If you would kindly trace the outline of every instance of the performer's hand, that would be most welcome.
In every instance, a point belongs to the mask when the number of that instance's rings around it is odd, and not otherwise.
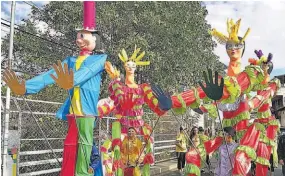
[[[281,159],[280,161],[279,159],[279,164],[282,165],[284,165],[284,161]]]
[[[152,84],[151,87],[152,91],[154,95],[157,99],[159,103],[159,106],[161,110],[167,111],[172,108],[172,101],[169,95],[166,95],[161,88],[157,85]]]
[[[67,63],[64,63],[64,70],[63,68],[60,61],[58,61],[58,64],[53,64],[53,67],[55,71],[58,78],[57,78],[53,75],[52,74],[50,75],[54,81],[58,84],[58,86],[66,90],[73,88],[74,84],[74,74],[72,69],[71,68],[68,72],[68,68]]]
[[[105,70],[106,70],[108,74],[111,79],[119,79],[120,77],[120,70],[119,72],[116,68],[115,69],[109,61],[108,60],[105,64]]]
[[[205,83],[206,83],[206,87],[205,87],[200,80],[199,84],[202,89],[210,99],[215,100],[220,100],[223,95],[224,80],[225,79],[221,78],[220,84],[219,86],[218,73],[216,70],[215,75],[215,82],[213,82],[212,70],[210,69],[208,69],[208,76],[207,78],[207,73],[205,71],[203,72]]]
[[[13,92],[18,95],[24,95],[26,93],[25,80],[19,79],[17,77],[14,71],[8,69],[6,70],[5,70],[3,74],[4,76],[3,75],[3,80],[12,91]]]

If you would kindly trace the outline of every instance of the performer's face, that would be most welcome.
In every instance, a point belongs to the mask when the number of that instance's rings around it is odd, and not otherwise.
[[[244,48],[244,44],[240,43],[236,43],[232,41],[228,41],[230,42],[227,42],[226,47],[227,53],[230,58],[241,58]]]
[[[131,61],[127,61],[129,62],[126,62],[124,66],[126,73],[133,74],[135,73],[136,67],[136,63]]]
[[[226,139],[227,144],[228,143],[231,143],[232,141],[232,136],[226,133],[226,137],[225,135]]]
[[[135,137],[136,133],[134,129],[133,130],[132,128],[128,130],[128,133],[130,137]]]
[[[95,44],[96,40],[96,37],[92,35],[92,33],[91,32],[82,30],[83,31],[78,32],[76,42],[77,45],[80,49],[81,50],[85,49],[89,51],[93,51],[95,49],[96,43]]]

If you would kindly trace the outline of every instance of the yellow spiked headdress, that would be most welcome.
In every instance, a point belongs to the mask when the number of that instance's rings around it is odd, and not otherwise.
[[[122,49],[121,53],[118,54],[119,57],[121,61],[125,63],[125,62],[132,61],[136,63],[136,65],[142,65],[140,66],[150,65],[150,61],[141,61],[141,60],[144,56],[145,55],[145,51],[143,51],[139,56],[138,53],[140,52],[140,48],[136,48],[136,45],[133,53],[130,58],[128,56],[125,50],[126,49]]]
[[[250,28],[247,29],[247,31],[244,36],[241,40],[239,40],[238,35],[238,33],[240,26],[241,19],[239,19],[235,24],[233,20],[234,19],[228,19],[227,22],[227,31],[229,35],[228,37],[215,29],[215,28],[210,31],[210,33],[219,43],[224,45],[229,41],[233,41],[237,43],[241,43],[245,40],[249,33],[250,32]]]

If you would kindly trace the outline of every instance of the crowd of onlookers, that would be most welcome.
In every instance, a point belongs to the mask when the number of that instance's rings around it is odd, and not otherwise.
[[[179,132],[176,139],[176,151],[178,162],[177,167],[181,175],[184,175],[185,157],[187,151],[194,147],[197,147],[204,142],[217,136],[220,130],[215,129],[215,134],[212,134],[212,130],[209,128],[203,129],[202,127],[198,127],[194,126],[191,131],[187,131],[187,129],[183,129],[183,127],[180,127]],[[218,151],[213,154],[218,161],[215,170],[215,175],[224,176],[231,175],[231,166],[226,157],[221,157],[229,155],[225,155],[226,151],[226,147],[224,143],[222,146],[220,146]],[[271,166],[269,168],[269,176],[274,175],[274,167],[278,167],[277,162],[282,166],[282,170],[283,176],[285,176],[285,167],[284,163],[285,159],[285,132],[282,132],[278,139],[278,160],[274,164],[272,155],[271,154],[270,162]],[[229,151],[234,157],[234,152],[238,144],[234,139],[235,137],[235,130],[231,127],[224,128],[225,133],[225,137]],[[206,162],[209,167],[210,165],[210,155],[206,155]],[[248,174],[251,176],[255,175],[253,168]],[[202,168],[200,172],[205,172]],[[230,159],[234,162],[234,158]],[[224,167],[219,167],[222,165]]]

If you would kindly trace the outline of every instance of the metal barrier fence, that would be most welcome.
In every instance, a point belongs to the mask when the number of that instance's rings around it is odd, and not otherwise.
[[[55,113],[62,103],[26,99],[26,104],[24,99],[12,97],[11,100],[10,115],[8,149],[17,148],[17,175],[21,176],[36,175],[43,175],[50,176],[58,175],[61,166],[58,163],[57,158],[61,163],[62,159],[63,143],[68,127],[67,122],[59,119],[55,118]],[[154,145],[155,161],[158,162],[175,158],[175,140],[179,126],[175,120],[168,116],[167,116],[160,119],[153,133],[154,141]],[[109,117],[105,117],[97,123],[94,133],[94,138],[97,144],[103,143],[99,140],[100,133],[107,133],[111,134],[110,124],[115,120],[115,118]],[[146,113],[144,117],[145,121],[152,126],[154,126],[157,117],[153,114]],[[36,119],[47,138],[56,156],[52,152],[40,130],[36,123],[35,119]],[[2,96],[1,103],[2,105],[6,103],[6,98]],[[5,109],[1,105],[1,114],[4,114]],[[35,118],[33,118],[29,108],[30,108]],[[3,125],[3,118],[1,118],[2,123]]]

